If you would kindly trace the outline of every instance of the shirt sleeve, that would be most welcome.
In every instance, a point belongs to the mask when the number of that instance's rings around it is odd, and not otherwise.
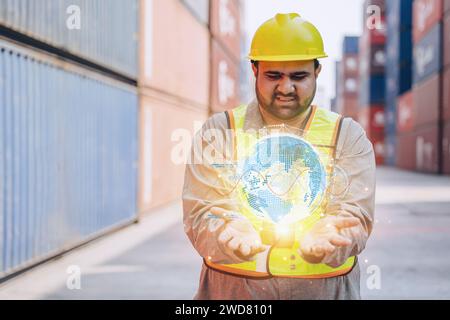
[[[331,254],[324,256],[322,262],[332,267],[337,267],[343,264],[349,257],[358,255],[365,247],[368,238],[372,230],[374,217],[375,195],[376,180],[375,173],[376,168],[375,159],[372,143],[368,139],[364,130],[358,123],[349,118],[344,118],[336,151],[335,170],[335,184],[327,210],[327,215],[334,215],[340,217],[356,217],[361,221],[360,225],[342,230],[341,234],[351,240],[352,244],[347,247],[339,247]]]
[[[236,200],[231,195],[232,187],[222,176],[230,159],[232,147],[229,134],[227,118],[223,112],[215,115],[206,121],[202,128],[194,137],[191,150],[191,157],[186,165],[183,192],[182,196],[183,202],[183,214],[184,230],[195,249],[203,258],[215,263],[229,264],[243,262],[243,260],[236,256],[233,252],[222,245],[217,240],[226,223],[224,219],[213,215],[210,211],[213,206],[237,212]]]

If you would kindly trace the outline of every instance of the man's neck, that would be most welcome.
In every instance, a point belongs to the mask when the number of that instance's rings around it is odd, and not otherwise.
[[[259,105],[258,105],[261,116],[264,123],[269,126],[272,125],[277,125],[284,124],[291,127],[300,128],[304,128],[311,112],[312,110],[312,106],[308,107],[308,109],[303,112],[295,117],[291,119],[286,120],[280,119],[270,113]]]

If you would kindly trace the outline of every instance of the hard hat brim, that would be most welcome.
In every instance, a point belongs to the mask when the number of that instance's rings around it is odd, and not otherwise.
[[[305,61],[317,59],[324,58],[328,57],[327,53],[322,55],[277,55],[269,56],[271,55],[265,56],[256,56],[250,55],[246,57],[250,60],[261,61]]]

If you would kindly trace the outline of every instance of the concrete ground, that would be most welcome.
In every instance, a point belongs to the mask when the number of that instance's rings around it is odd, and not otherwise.
[[[147,216],[139,224],[131,226],[98,240],[27,272],[5,283],[0,286],[0,299],[190,299],[194,296],[198,283],[201,261],[184,234],[181,219],[181,203],[174,203]],[[439,299],[450,298],[450,218],[450,177],[426,175],[379,167],[377,180],[376,219],[374,229],[365,251],[360,255],[361,275],[361,291],[364,299]],[[68,289],[77,284],[77,271],[80,275],[80,289]]]

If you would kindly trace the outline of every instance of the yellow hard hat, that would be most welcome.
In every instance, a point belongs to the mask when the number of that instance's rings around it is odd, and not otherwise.
[[[298,13],[289,13],[287,14],[278,14],[273,18],[267,21],[260,26],[254,35],[251,46],[251,50],[248,58],[255,61],[287,61],[310,60],[327,57],[327,55],[324,51],[323,40],[319,32],[312,24],[307,21],[302,19]]]

